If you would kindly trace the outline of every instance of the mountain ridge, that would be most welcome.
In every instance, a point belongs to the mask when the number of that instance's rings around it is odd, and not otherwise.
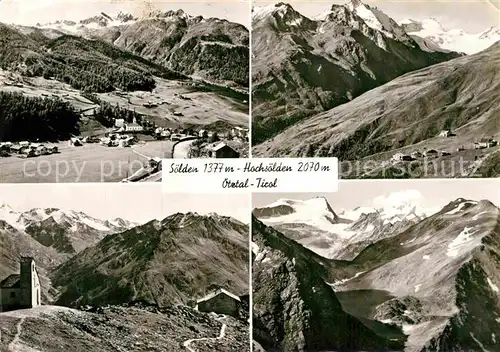
[[[98,305],[103,302],[118,304],[139,300],[160,305],[187,304],[190,300],[199,298],[217,287],[223,287],[237,294],[244,294],[248,292],[248,244],[248,226],[230,217],[209,215],[205,216],[189,213],[175,213],[162,220],[153,220],[145,224],[120,233],[109,235],[93,246],[87,248],[70,259],[52,272],[54,284],[60,293],[57,302],[67,306]]]
[[[440,349],[459,351],[464,349],[475,350],[479,348],[494,349],[499,345],[493,333],[500,323],[498,316],[500,301],[498,294],[500,259],[500,209],[489,200],[476,201],[457,198],[446,205],[439,211],[399,233],[370,245],[351,261],[330,260],[319,256],[275,230],[256,221],[256,230],[270,233],[264,245],[272,247],[279,247],[295,262],[306,260],[310,266],[309,272],[317,273],[335,292],[345,312],[354,316],[367,326],[383,336],[390,336],[405,344],[405,352],[428,352]],[[261,243],[256,243],[256,255],[262,263],[266,255]],[[298,350],[302,350],[299,344],[295,341]],[[474,316],[483,318],[478,320]]]
[[[333,5],[326,21],[315,21],[301,15],[288,4],[277,4],[278,10],[254,12],[252,42],[254,60],[252,66],[253,93],[255,102],[253,112],[254,146],[270,138],[279,132],[307,117],[347,102],[369,90],[408,72],[459,56],[458,53],[430,52],[428,48],[422,49],[416,41],[405,33],[398,24],[385,18],[386,28],[392,28],[389,36],[387,30],[370,27],[365,21],[346,5]],[[335,86],[324,77],[335,77]],[[290,19],[275,14],[281,12],[289,14]],[[387,70],[386,62],[392,62],[391,70]]]

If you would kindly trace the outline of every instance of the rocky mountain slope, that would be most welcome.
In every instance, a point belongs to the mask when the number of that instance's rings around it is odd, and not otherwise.
[[[175,304],[186,304],[191,300],[200,298],[218,287],[222,287],[236,294],[248,294],[248,226],[230,218],[217,215],[201,216],[195,213],[179,214],[169,216],[161,221],[153,221],[121,233],[107,236],[97,244],[84,250],[67,261],[53,272],[53,283],[60,293],[56,303],[68,306],[119,304],[139,300],[164,306]]]
[[[41,24],[31,30],[38,30],[53,37],[60,33],[76,35],[91,39],[99,39],[111,44],[120,49],[130,52],[178,72],[210,81],[237,87],[248,87],[249,49],[249,38],[248,31],[243,25],[216,18],[204,18],[200,16],[191,16],[181,10],[161,12],[156,11],[139,18],[126,13],[120,13],[113,17],[105,13],[78,22],[62,21],[46,24]],[[24,32],[30,29],[24,27]]]
[[[203,339],[199,342],[194,341],[189,346],[199,352],[218,351],[249,351],[248,326],[238,320],[228,317],[221,319],[211,314],[201,313],[186,307],[161,308],[142,304],[134,304],[129,306],[108,306],[83,311],[55,306],[43,306],[32,309],[0,313],[0,350],[31,351],[46,351],[61,352],[67,350],[82,352],[91,350],[100,352],[123,351],[162,351],[183,352],[187,350],[184,344],[191,339]],[[224,337],[217,340],[224,323],[226,325]],[[212,345],[212,347],[203,346],[203,343]]]
[[[351,260],[365,248],[372,243],[400,232],[413,225],[426,217],[425,213],[410,202],[403,201],[399,204],[384,208],[358,207],[350,211],[343,211],[337,215],[325,197],[318,197],[307,200],[296,200],[282,199],[266,206],[253,209],[253,215],[265,224],[274,228],[289,238],[301,244],[312,251],[326,258],[347,260]]]
[[[460,198],[449,203],[439,211],[401,232],[370,245],[351,261],[329,260],[307,252],[300,245],[277,234],[268,242],[275,246],[288,241],[286,248],[288,255],[298,261],[306,256],[311,264],[309,272],[317,273],[335,291],[344,311],[362,321],[377,333],[403,341],[401,332],[407,337],[404,351],[409,352],[427,352],[440,350],[453,351],[493,351],[500,347],[496,334],[500,328],[500,270],[500,209],[488,200],[477,201]],[[374,324],[373,320],[383,324],[389,324],[391,328]]]
[[[330,12],[323,18],[315,20],[307,18],[287,4],[282,3],[253,9],[252,33],[253,127],[253,142],[257,144],[269,139],[288,127],[310,116],[348,102],[367,91],[406,73],[458,57],[457,53],[444,52],[437,47],[433,49],[407,34],[404,28],[378,9],[366,5],[356,0],[343,5],[333,5]],[[267,145],[256,149],[260,153],[274,156],[274,150]]]
[[[271,351],[315,351],[319,350],[364,351],[384,351],[401,348],[401,342],[379,336],[356,318],[345,312],[331,287],[324,280],[329,265],[323,263],[321,258],[253,217],[252,224],[252,236],[255,258],[253,265],[253,337],[263,349]]]
[[[486,49],[496,42],[500,40],[500,27],[491,27],[479,33],[475,34],[468,33],[461,29],[450,29],[444,28],[442,24],[434,18],[424,20],[418,21],[409,19],[401,21],[400,24],[409,35],[422,38],[435,44],[440,48],[458,52],[462,52],[468,54],[473,54]]]
[[[440,153],[444,151],[450,154],[448,158],[440,158],[451,163],[463,159],[460,169],[456,167],[455,175],[467,173],[463,166],[473,166],[475,160],[494,153],[498,148],[493,147],[475,151],[475,143],[484,138],[500,138],[499,112],[498,68],[500,61],[500,42],[482,52],[458,58],[404,75],[366,93],[348,103],[304,120],[292,126],[276,137],[254,148],[254,156],[335,156],[344,161],[362,160],[375,162],[376,167],[359,168],[366,172],[392,167],[391,156],[398,152],[408,155],[415,151],[435,150]],[[432,166],[432,159],[414,161],[412,166],[427,167],[429,175],[444,176],[452,173],[440,173],[439,162]],[[455,135],[448,138],[439,136],[442,129],[451,129]],[[423,177],[424,173],[415,172],[413,177]]]

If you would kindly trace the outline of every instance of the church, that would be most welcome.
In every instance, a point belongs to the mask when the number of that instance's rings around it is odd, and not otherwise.
[[[4,311],[18,309],[32,308],[40,305],[41,299],[41,288],[39,278],[36,270],[34,258],[32,257],[21,257],[20,262],[20,274],[14,274],[9,276],[0,282],[0,311]]]

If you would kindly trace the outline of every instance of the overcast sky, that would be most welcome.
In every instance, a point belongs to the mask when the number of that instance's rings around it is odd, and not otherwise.
[[[178,212],[184,213],[189,211],[204,214],[215,212],[220,215],[231,216],[245,223],[249,224],[250,210],[250,199],[248,195],[220,195],[172,194],[162,193],[161,183],[126,184],[114,183],[104,183],[82,184],[74,183],[72,184],[6,184],[0,185],[0,205],[7,204],[16,211],[25,211],[35,208],[58,208],[64,210],[70,210],[81,211],[96,218],[105,220],[119,217],[131,221],[142,223],[155,219],[161,219]]]
[[[339,181],[339,192],[322,194],[314,193],[307,193],[253,194],[252,208],[265,206],[279,199],[297,199],[304,200],[319,196],[324,196],[335,211],[346,210],[351,210],[359,206],[375,207],[377,208],[396,203],[404,199],[410,199],[412,203],[426,210],[438,211],[445,205],[458,198],[463,198],[477,201],[487,199],[500,207],[500,179],[468,179],[456,180],[452,179],[416,180],[381,180]]]
[[[446,28],[460,28],[472,33],[480,32],[492,26],[500,26],[500,21],[499,0],[449,0],[443,1],[429,0],[425,1],[419,0],[386,1],[376,0],[363,0],[364,3],[377,7],[397,21],[410,18],[416,20],[427,19],[433,17],[437,19]],[[332,3],[341,4],[347,2],[343,0],[320,0],[298,1],[290,0],[286,2],[291,4],[297,11],[308,17],[313,17],[324,12],[330,8]],[[254,1],[253,4],[259,6],[279,2],[277,1]]]
[[[0,22],[32,25],[60,20],[67,20],[78,21],[104,12],[110,15],[114,15],[121,11],[131,13],[139,17],[156,9],[168,11],[181,9],[193,16],[201,15],[205,17],[218,17],[242,24],[248,27],[250,20],[248,1],[239,0],[183,1],[161,0],[0,0]]]

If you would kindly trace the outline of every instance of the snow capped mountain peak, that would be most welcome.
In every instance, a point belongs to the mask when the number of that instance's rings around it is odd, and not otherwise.
[[[115,27],[135,22],[137,19],[132,14],[121,11],[114,16],[109,15],[103,12],[97,15],[79,21],[79,22],[64,20],[46,23],[44,24],[37,24],[37,27],[41,28],[54,29],[59,30],[65,33],[76,33],[83,30],[93,30],[110,27]]]
[[[298,223],[309,225],[324,231],[332,231],[332,226],[338,222],[338,217],[333,210],[325,197],[317,197],[306,200],[302,200],[280,199],[273,203],[261,208],[254,209],[254,213],[257,218],[264,218],[267,223]]]
[[[105,232],[109,232],[129,228],[136,224],[120,219],[116,219],[112,221],[105,221],[94,218],[82,212],[72,210],[66,211],[55,208],[36,208],[23,212],[19,212],[15,211],[7,205],[0,206],[0,219],[17,229],[24,230],[30,225],[47,221],[51,221],[74,230],[86,226],[95,230]]]
[[[448,29],[443,26],[437,18],[430,18],[419,21],[409,19],[399,22],[408,34],[417,36],[429,40],[433,42],[443,49],[469,54],[473,54],[488,48],[496,42],[500,40],[500,27],[491,27],[479,33],[474,34],[468,33],[462,29]]]
[[[252,8],[252,19],[255,21],[264,20],[268,18],[274,18],[278,22],[286,26],[293,27],[298,27],[309,20],[294,9],[291,5],[281,2],[274,5],[261,6],[257,6]]]

